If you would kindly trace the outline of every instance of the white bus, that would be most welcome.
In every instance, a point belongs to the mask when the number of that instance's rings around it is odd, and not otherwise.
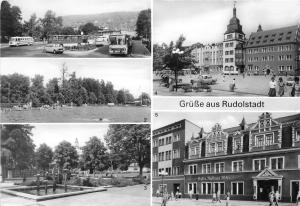
[[[29,45],[33,45],[34,40],[33,39],[32,37],[11,37],[9,41],[9,46],[18,46]]]

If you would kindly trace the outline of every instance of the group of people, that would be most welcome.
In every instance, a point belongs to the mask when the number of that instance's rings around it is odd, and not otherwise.
[[[283,81],[283,78],[281,77],[278,78],[278,81],[275,80],[275,76],[272,76],[271,80],[269,83],[269,89],[268,96],[271,97],[276,97],[278,92],[278,96],[282,97],[285,93],[287,84]],[[295,76],[297,77],[294,77],[294,81],[292,85],[291,90],[289,94],[289,96],[294,97],[299,97],[300,95],[300,90],[299,77]],[[278,91],[277,89],[278,87]]]

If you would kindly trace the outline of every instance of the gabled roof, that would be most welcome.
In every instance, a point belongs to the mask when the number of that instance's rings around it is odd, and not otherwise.
[[[264,170],[260,172],[257,176],[251,178],[256,179],[265,179],[263,180],[268,179],[281,179],[284,177],[281,175],[279,175],[272,170],[268,168],[265,168]]]
[[[246,48],[253,47],[268,45],[282,44],[291,43],[295,43],[297,40],[297,36],[299,36],[299,26],[297,25],[293,25],[295,26],[292,26],[281,28],[263,31],[259,31],[257,32],[251,33],[249,38],[246,43]]]

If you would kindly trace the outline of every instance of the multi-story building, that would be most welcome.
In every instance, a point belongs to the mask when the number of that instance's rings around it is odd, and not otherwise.
[[[197,136],[201,129],[201,128],[187,120],[183,120],[176,122],[155,130],[153,131],[152,144],[152,160],[153,188],[155,193],[158,188],[161,192],[165,188],[171,189],[173,192],[178,190],[184,193],[184,169],[183,160],[186,154],[186,144],[192,136]],[[164,172],[168,175],[164,177],[159,175]],[[162,183],[162,178],[164,178]]]
[[[202,45],[192,50],[192,54],[196,62],[195,65],[199,67],[202,71],[210,73],[219,73],[222,71],[223,57],[223,44],[221,43],[212,43],[214,44]]]
[[[233,16],[230,20],[229,24],[227,25],[227,29],[225,33],[224,32],[223,51],[223,74],[239,74],[239,73],[244,71],[243,56],[243,46],[245,42],[245,35],[242,29],[242,25],[240,24],[240,20],[237,18],[236,13],[236,9],[234,5],[233,12]]]
[[[201,129],[197,137],[192,136],[186,145],[186,155],[182,161],[184,165],[184,174],[180,176],[182,182],[184,182],[183,194],[187,195],[190,190],[195,194],[199,194],[200,198],[212,198],[212,193],[219,191],[223,197],[229,191],[232,199],[261,200],[268,200],[268,194],[272,189],[279,191],[281,200],[289,202],[294,201],[300,188],[300,114],[273,119],[270,113],[262,113],[256,122],[247,124],[244,118],[239,126],[230,128],[222,129],[221,124],[216,124],[208,133]],[[174,191],[173,184],[168,184],[166,189],[169,193]],[[159,177],[155,176],[156,181],[159,181]],[[154,188],[159,184],[153,184]]]
[[[300,66],[299,62],[300,58],[300,31],[299,26],[292,26],[281,28],[263,31],[261,25],[259,25],[257,32],[251,34],[245,46],[245,60],[246,72],[259,75],[273,74],[280,75],[300,75]]]

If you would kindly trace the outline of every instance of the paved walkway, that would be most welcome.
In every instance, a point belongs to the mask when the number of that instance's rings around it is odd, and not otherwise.
[[[61,198],[43,201],[37,202],[30,200],[22,198],[0,193],[1,196],[0,203],[1,206],[58,206],[97,206],[101,205],[106,206],[150,206],[150,187],[145,191],[143,185],[132,186],[119,188],[110,188],[104,192],[99,192],[80,195]]]
[[[168,88],[159,85],[159,81],[153,81],[153,88],[155,94],[157,91],[157,95],[168,96],[268,96],[269,87],[269,83],[272,76],[247,76],[243,77],[242,75],[229,75],[231,76],[226,75],[224,80],[222,75],[218,74],[214,75],[212,74],[213,78],[217,78],[217,83],[211,86],[212,90],[211,92],[189,92],[185,93],[181,88],[176,92],[170,92]],[[229,86],[232,82],[233,78],[235,78],[236,88],[234,92],[229,91]],[[291,86],[287,86],[284,96],[290,96]],[[287,77],[284,76],[283,79],[285,81]],[[278,81],[278,77],[276,77],[276,81]],[[277,90],[278,92],[278,87]]]
[[[226,206],[226,201],[224,200],[220,202],[222,203],[212,203],[211,200],[205,199],[201,199],[197,200],[193,199],[192,200],[188,199],[180,199],[178,200],[171,200],[167,202],[167,206]],[[231,200],[229,206],[269,206],[269,203],[267,202],[247,201],[243,201]],[[161,198],[153,197],[152,202],[152,206],[156,206],[161,205]],[[296,206],[296,203],[290,204],[292,203],[279,203],[279,206]]]

